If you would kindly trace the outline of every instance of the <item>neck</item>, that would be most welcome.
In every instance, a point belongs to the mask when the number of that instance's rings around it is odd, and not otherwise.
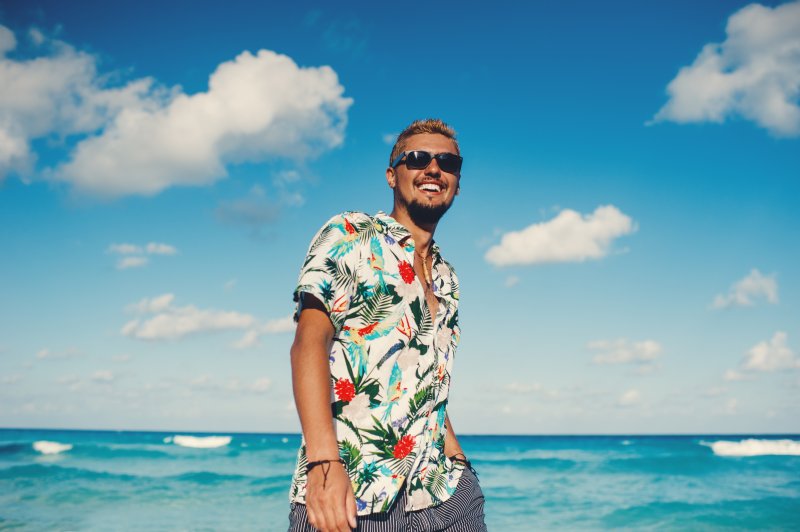
[[[389,215],[409,230],[414,241],[415,247],[423,256],[427,257],[430,251],[431,244],[436,227],[436,224],[428,225],[420,225],[416,224],[405,209],[399,208],[397,204]]]

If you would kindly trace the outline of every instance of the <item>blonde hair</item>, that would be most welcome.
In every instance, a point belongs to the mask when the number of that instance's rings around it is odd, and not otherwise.
[[[415,135],[428,133],[429,134],[440,134],[452,140],[456,147],[457,153],[460,153],[455,130],[440,119],[430,118],[422,120],[415,120],[399,134],[390,154],[389,166],[399,154],[404,151],[407,142],[409,138]]]

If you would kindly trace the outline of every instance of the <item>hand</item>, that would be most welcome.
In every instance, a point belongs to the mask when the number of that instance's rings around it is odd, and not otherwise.
[[[315,466],[308,474],[306,492],[306,506],[309,524],[324,532],[349,532],[357,527],[355,498],[349,476],[340,462],[331,462]]]

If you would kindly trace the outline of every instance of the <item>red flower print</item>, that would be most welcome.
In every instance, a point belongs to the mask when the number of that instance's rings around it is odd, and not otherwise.
[[[412,450],[414,446],[415,438],[409,435],[404,435],[398,442],[394,447],[393,454],[396,459],[402,459],[406,457]]]
[[[348,379],[340,378],[335,384],[335,393],[339,400],[346,402],[350,402],[354,398],[355,394],[355,389],[353,383]]]
[[[416,276],[412,267],[408,261],[401,261],[399,264],[399,268],[400,274],[405,283],[411,284]]]

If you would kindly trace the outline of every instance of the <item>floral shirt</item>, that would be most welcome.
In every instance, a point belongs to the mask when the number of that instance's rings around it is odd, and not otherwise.
[[[325,305],[335,330],[329,359],[331,375],[331,406],[340,454],[351,480],[359,515],[387,511],[403,488],[408,492],[407,510],[418,510],[442,503],[454,493],[464,466],[444,455],[446,409],[452,368],[460,331],[458,324],[458,280],[451,266],[443,260],[435,242],[431,249],[433,290],[439,301],[435,317],[430,313],[421,284],[413,271],[414,242],[408,229],[381,211],[375,217],[359,212],[345,212],[326,223],[313,239],[303,265],[294,295],[299,316],[303,293],[312,294]],[[299,452],[290,494],[291,501],[305,503],[306,463],[305,440]]]

